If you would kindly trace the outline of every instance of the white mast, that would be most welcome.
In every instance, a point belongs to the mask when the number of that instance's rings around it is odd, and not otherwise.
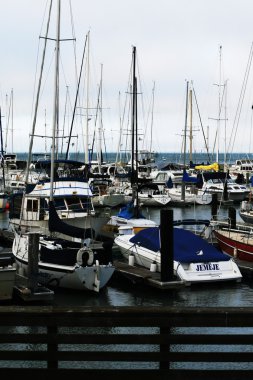
[[[217,146],[216,161],[218,164],[219,160],[219,145],[220,133],[220,129],[221,105],[221,62],[222,50],[222,46],[220,46],[220,48],[219,52],[220,58],[219,76],[219,80],[218,89],[219,87],[218,94],[218,111],[217,128]]]
[[[87,46],[88,50],[87,61],[87,79],[86,98],[87,96],[86,103],[86,119],[85,138],[85,163],[88,164],[89,162],[89,147],[88,149],[89,143],[89,136],[88,132],[89,130],[88,126],[89,118],[89,56],[90,44],[89,31],[88,33]]]
[[[150,145],[149,152],[151,156],[152,153],[152,148],[153,132],[153,120],[154,104],[154,97],[155,87],[155,83],[154,81],[152,92],[152,106],[151,119],[151,123],[150,140]]]
[[[102,173],[101,167],[102,163],[101,150],[102,152],[102,78],[103,68],[103,64],[101,64],[101,70],[100,89],[100,103],[99,101],[100,107],[100,115],[98,131],[98,141],[97,148],[98,152],[97,153],[98,163],[99,173]]]
[[[50,201],[53,201],[53,193],[54,171],[55,148],[56,133],[57,128],[58,130],[58,125],[59,115],[58,117],[59,109],[59,58],[60,36],[60,0],[58,0],[57,7],[58,11],[57,22],[56,36],[57,35],[56,39],[55,52],[56,56],[55,57],[55,72],[54,95],[54,108],[53,113],[52,136],[51,159],[50,187]]]

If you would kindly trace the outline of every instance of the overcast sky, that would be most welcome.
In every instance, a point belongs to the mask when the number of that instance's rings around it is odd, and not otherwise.
[[[192,111],[193,123],[193,151],[205,152],[204,134],[211,152],[214,148],[215,134],[219,125],[219,150],[224,151],[225,143],[230,151],[252,153],[251,135],[252,103],[252,71],[249,74],[242,107],[239,102],[253,39],[253,0],[127,0],[71,0],[73,23],[71,32],[71,23],[69,0],[61,0],[61,39],[71,38],[74,30],[77,50],[77,70],[80,70],[82,55],[86,36],[89,30],[90,40],[90,108],[95,107],[99,83],[102,77],[103,128],[107,151],[116,151],[126,95],[132,56],[132,47],[136,46],[139,78],[138,113],[138,127],[141,132],[152,127],[152,148],[159,152],[180,152],[185,125],[186,81],[192,82],[198,105],[199,115],[194,100]],[[1,29],[0,38],[1,53],[0,68],[0,94],[4,143],[7,128],[8,132],[7,151],[21,152],[28,150],[29,136],[32,126],[34,95],[37,85],[36,70],[39,70],[43,40],[38,36],[44,36],[48,9],[48,0],[0,0],[1,5],[0,20]],[[67,88],[71,105],[74,105],[76,84],[69,73],[74,62],[72,42],[61,42],[61,60],[64,76],[61,86],[62,115],[63,114]],[[54,41],[48,41],[49,57],[42,88],[52,105],[53,99],[53,82],[49,73],[53,66],[53,53]],[[53,116],[50,108],[45,101],[41,99],[41,110],[38,116],[38,134],[44,130],[50,136]],[[49,150],[50,142],[38,137],[34,144],[34,152]],[[56,18],[53,13],[49,37],[55,38],[56,28]],[[151,113],[152,91],[155,83],[153,113]],[[13,119],[10,111],[11,93],[13,91]],[[149,148],[151,132],[147,132],[145,143]],[[231,131],[237,129],[237,134],[230,140]],[[51,90],[45,90],[46,82],[51,85]],[[89,124],[94,124],[95,110]],[[222,108],[219,122],[219,106],[222,102]],[[83,136],[79,130],[79,143]],[[237,112],[241,108],[240,119]],[[71,120],[69,110],[67,119]],[[54,9],[57,1],[53,0]],[[228,144],[235,140],[235,144]]]

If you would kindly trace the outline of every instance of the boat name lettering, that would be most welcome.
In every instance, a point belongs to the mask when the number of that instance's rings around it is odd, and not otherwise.
[[[197,264],[196,268],[196,272],[197,271],[201,272],[199,271],[214,270],[220,270],[219,265],[218,263],[206,263],[204,264]]]

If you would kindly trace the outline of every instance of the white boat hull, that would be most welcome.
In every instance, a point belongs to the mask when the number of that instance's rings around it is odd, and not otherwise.
[[[93,196],[92,200],[94,207],[101,207],[99,206],[106,207],[116,207],[121,205],[125,203],[125,198],[123,194],[105,194],[107,195],[103,195]]]
[[[182,197],[182,193],[181,188],[173,188],[167,190],[172,202],[178,203],[183,202],[187,204],[192,204],[207,205],[211,204],[212,200],[212,195],[201,191],[201,192],[196,193],[187,191],[185,191],[185,195],[183,200]]]
[[[185,264],[174,260],[174,275],[179,279],[186,282],[189,285],[195,283],[204,283],[222,281],[241,281],[242,276],[236,264],[233,259],[228,261],[224,261],[205,263],[200,262],[196,263]],[[133,235],[119,235],[115,240],[115,242],[120,249],[123,256],[128,260],[130,254],[134,255],[135,263],[146,268],[150,269],[152,264],[155,262],[157,266],[157,271],[161,273],[161,267],[160,252],[155,252],[137,245],[129,241]]]
[[[42,261],[38,258],[38,275],[37,279],[39,283],[48,287],[57,288],[57,287],[78,290],[88,290],[98,292],[107,285],[115,269],[112,264],[106,265],[100,265],[98,261],[94,265],[88,266],[84,266],[77,263],[74,265],[63,265],[52,263]],[[20,275],[28,277],[28,235],[21,235],[15,234],[13,245],[13,253],[16,261],[17,271]],[[55,249],[55,255],[59,254]]]

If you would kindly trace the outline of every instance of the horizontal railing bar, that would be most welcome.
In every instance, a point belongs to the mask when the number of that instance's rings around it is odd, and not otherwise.
[[[253,364],[252,356],[253,352],[242,352],[238,351],[222,352],[223,351],[215,352],[191,352],[187,351],[179,352],[159,352],[119,351],[60,351],[56,352],[38,351],[19,351],[10,350],[6,351],[0,351],[0,361],[48,361],[46,360],[55,361],[74,361],[93,362],[91,361],[102,362],[114,361],[123,362],[131,362],[130,365],[134,362],[184,362],[199,363],[203,362],[210,363],[243,363],[248,362]]]
[[[134,315],[111,315],[110,313],[106,314],[102,311],[100,316],[92,314],[88,315],[76,315],[74,312],[69,314],[65,313],[59,315],[53,311],[51,314],[40,315],[22,314],[22,319],[18,320],[16,314],[3,314],[0,306],[0,326],[13,326],[15,321],[17,326],[40,326],[38,327],[57,325],[60,327],[82,326],[91,327],[116,327],[125,326],[138,327],[142,326],[151,327],[161,326],[168,327],[172,326],[177,327],[253,327],[253,314],[228,314],[218,315],[214,314],[208,315],[204,314],[193,316],[195,315],[184,313],[171,315],[170,313],[166,315],[158,313],[144,316],[142,313]]]
[[[212,335],[208,334],[161,334],[116,334],[91,334],[85,335],[81,332],[74,334],[35,334],[6,334],[0,335],[0,343],[24,343],[45,344],[50,343],[57,344],[104,344],[108,345],[119,344],[130,344],[134,345],[145,344],[151,345],[152,344],[162,344],[166,343],[175,344],[190,344],[195,345],[199,344],[204,345],[217,345],[219,346],[228,344],[237,345],[253,345],[253,335],[239,334],[231,335],[233,334],[216,334]]]
[[[175,370],[171,369],[169,370],[151,369],[127,370],[118,369],[114,370],[108,369],[102,369],[104,371],[87,369],[76,369],[74,372],[75,378],[77,380],[91,377],[92,379],[113,380],[118,380],[119,376],[121,380],[129,380],[129,376],[133,376],[134,372],[138,378],[142,378],[146,380],[166,380],[170,379],[175,380],[180,380],[189,378],[189,370]],[[194,380],[213,380],[215,375],[220,380],[237,380],[241,379],[245,380],[252,379],[252,371],[244,370],[239,371],[235,370],[202,370],[191,370],[190,374]],[[60,376],[61,380],[69,379],[69,375],[73,377],[73,370],[69,369],[45,369],[41,368],[40,370],[23,368],[22,373],[26,379],[31,380],[36,376],[36,380],[45,379],[45,376]],[[20,369],[10,368],[2,368],[0,374],[9,376],[20,375]]]

